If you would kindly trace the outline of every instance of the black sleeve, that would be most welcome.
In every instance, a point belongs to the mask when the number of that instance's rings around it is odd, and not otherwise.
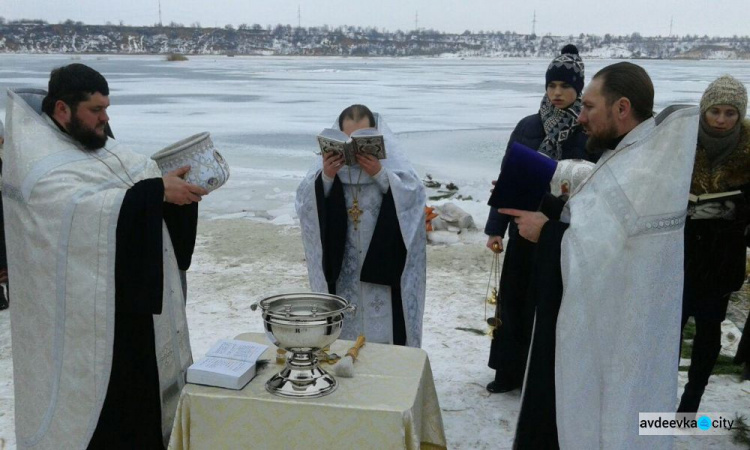
[[[343,186],[337,174],[335,178],[328,197],[325,197],[322,179],[322,175],[318,175],[315,183],[316,199],[320,229],[323,258],[322,265],[330,293],[335,294],[335,285],[340,273],[343,260],[348,222]]]
[[[371,241],[365,258],[360,276],[361,281],[370,283],[393,286],[400,286],[401,277],[405,264],[407,252],[401,232],[391,188],[383,197],[381,207]]]
[[[740,201],[735,202],[735,220],[744,223],[744,235],[746,247],[750,248],[750,184],[745,184],[739,188],[743,193],[744,198]]]
[[[557,220],[552,219],[546,222],[541,231],[539,240],[537,244],[543,244],[543,246],[547,246],[547,250],[549,250],[550,260],[557,261],[557,265],[560,265],[561,248],[561,244],[564,233],[569,227],[568,223],[558,221]],[[538,245],[537,248],[537,252],[540,253],[538,249],[543,247]]]
[[[484,233],[489,236],[499,236],[504,237],[508,227],[511,217],[507,215],[501,214],[496,209],[491,207],[485,227]],[[506,146],[506,154],[513,142],[518,141],[518,138],[521,131],[523,120],[513,129]]]
[[[163,205],[163,217],[168,229],[175,253],[179,269],[184,271],[189,269],[195,245],[197,232],[198,214],[198,203],[196,202],[186,205],[180,206],[164,202]]]
[[[539,211],[546,215],[550,220],[558,221],[562,212],[566,202],[562,199],[555,196],[550,193],[548,193],[543,196],[542,201],[539,208]]]
[[[511,216],[501,214],[494,208],[490,208],[489,215],[485,226],[484,233],[489,236],[499,236],[504,237],[510,221]]]
[[[164,186],[161,178],[153,178],[140,181],[127,191],[121,205],[116,232],[115,285],[116,310],[127,313],[148,314],[160,314],[162,309],[163,274],[162,231]]]

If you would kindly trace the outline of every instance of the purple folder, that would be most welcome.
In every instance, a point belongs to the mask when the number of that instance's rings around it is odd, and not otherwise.
[[[543,197],[550,189],[550,183],[557,166],[557,161],[521,144],[514,142],[504,156],[497,182],[487,204],[495,208],[510,208],[531,211],[537,211]]]

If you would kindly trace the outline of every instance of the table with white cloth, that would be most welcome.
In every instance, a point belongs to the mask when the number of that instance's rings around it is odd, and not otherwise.
[[[245,333],[234,338],[270,345],[261,358],[272,360],[240,391],[189,384],[182,391],[169,445],[170,449],[326,449],[445,449],[446,445],[441,413],[427,353],[421,349],[370,343],[360,350],[352,378],[335,377],[339,384],[334,392],[324,397],[309,399],[294,399],[272,395],[265,390],[265,382],[284,367],[275,363],[276,349],[262,333]],[[337,340],[331,347],[331,352],[343,355],[353,345],[352,341]],[[321,364],[324,369],[334,373],[331,365]]]

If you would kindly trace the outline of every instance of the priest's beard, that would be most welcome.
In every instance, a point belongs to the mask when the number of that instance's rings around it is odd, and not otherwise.
[[[85,125],[77,116],[74,112],[71,116],[71,120],[67,127],[67,132],[87,150],[94,151],[104,147],[108,138],[107,134],[100,135],[92,128]]]
[[[606,128],[596,135],[592,134],[589,135],[586,145],[586,150],[588,153],[593,155],[600,154],[607,150],[614,148],[612,144],[616,142],[619,135],[614,121],[609,121],[607,128]],[[608,119],[612,118],[611,113]]]

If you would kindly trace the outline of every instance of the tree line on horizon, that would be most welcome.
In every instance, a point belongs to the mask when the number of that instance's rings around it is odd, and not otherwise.
[[[400,30],[390,31],[384,28],[343,25],[333,27],[328,25],[305,27],[294,27],[289,24],[266,25],[265,27],[257,23],[250,24],[244,23],[237,26],[228,23],[222,27],[204,27],[197,21],[187,25],[173,21],[165,25],[158,23],[151,25],[128,25],[121,20],[116,24],[108,21],[104,24],[88,24],[70,19],[66,19],[57,24],[72,27],[91,27],[104,26],[108,27],[147,28],[182,28],[217,29],[262,32],[269,32],[273,34],[289,33],[293,30],[300,30],[304,32],[342,33],[349,32],[364,33],[376,35],[401,34],[456,35],[477,35],[482,36],[491,35],[509,35],[537,37],[534,33],[526,34],[513,31],[480,30],[476,32],[467,29],[461,33],[454,33],[425,28],[404,31]],[[715,36],[692,34],[663,36],[659,35],[651,36],[643,36],[639,31],[624,35],[615,35],[607,33],[602,36],[604,41],[615,42],[625,39],[638,40],[651,38],[670,39],[700,39],[717,41],[725,39],[738,40],[750,39],[750,35]],[[54,25],[43,19],[7,19],[0,15],[0,25]],[[600,35],[579,32],[578,37],[599,37]],[[541,36],[552,36],[551,32]],[[572,38],[572,34],[566,36]]]
[[[430,29],[391,32],[373,27],[347,26],[294,27],[290,25],[262,26],[258,24],[217,27],[202,27],[197,23],[187,26],[173,22],[167,25],[131,26],[122,24],[89,25],[69,19],[57,24],[50,24],[43,20],[7,20],[0,17],[0,52],[127,53],[242,54],[306,55],[319,56],[423,56],[450,54],[463,56],[550,57],[556,55],[561,47],[569,42],[575,44],[581,53],[616,58],[704,58],[719,54],[728,59],[750,59],[750,36],[715,37],[691,35],[662,37],[644,36],[637,32],[622,36],[607,34],[603,36],[586,34],[562,36],[523,34],[510,31],[488,31],[451,33]]]

